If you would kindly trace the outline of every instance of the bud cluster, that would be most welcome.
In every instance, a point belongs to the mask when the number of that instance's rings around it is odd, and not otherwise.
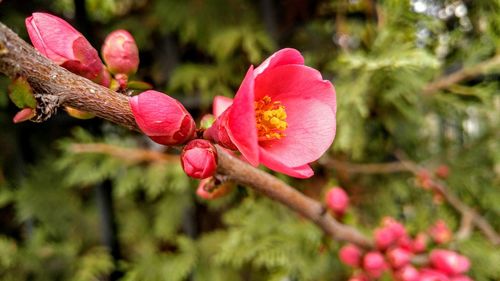
[[[428,262],[419,266],[411,264],[416,255],[425,256],[428,244],[428,235],[425,233],[420,233],[412,238],[407,232],[404,226],[392,218],[388,218],[383,219],[382,226],[374,230],[375,249],[367,252],[355,245],[351,244],[347,244],[342,247],[339,252],[339,257],[342,263],[343,263],[356,269],[349,281],[361,281],[376,280],[384,276],[391,276],[393,280],[402,281],[429,281],[433,280],[446,281],[459,281],[473,280],[463,274],[467,272],[470,266],[470,262],[468,258],[453,251],[434,248],[428,253]],[[429,233],[436,245],[442,244],[444,240],[439,237],[450,230],[443,228],[443,221],[438,221],[435,225],[431,227]]]

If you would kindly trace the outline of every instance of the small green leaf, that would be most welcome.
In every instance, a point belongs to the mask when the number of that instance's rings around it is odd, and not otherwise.
[[[129,81],[127,85],[128,89],[137,90],[148,90],[153,88],[152,85],[146,82],[134,80],[130,81]]]
[[[14,104],[19,108],[25,108],[27,107],[32,108],[36,108],[36,100],[34,97],[33,92],[26,78],[22,77],[18,77],[12,81],[9,87],[9,97]]]

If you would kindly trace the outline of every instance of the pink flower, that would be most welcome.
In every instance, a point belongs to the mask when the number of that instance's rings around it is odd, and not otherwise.
[[[384,217],[382,222],[383,226],[389,229],[393,234],[396,240],[406,236],[407,235],[405,227],[399,222],[395,219],[391,217]]]
[[[417,269],[413,266],[411,265],[407,265],[402,268],[396,271],[395,274],[395,279],[399,281],[418,281],[419,279],[419,273]]]
[[[433,267],[444,273],[448,274],[450,276],[461,274],[468,271],[470,266],[470,262],[468,258],[457,253],[453,251],[438,249],[431,251],[429,257],[430,261]]]
[[[214,177],[210,177],[200,181],[197,189],[196,194],[200,197],[207,200],[211,200],[219,198],[224,196],[228,194],[234,187],[233,183],[228,182],[216,185]]]
[[[187,175],[194,178],[203,179],[211,176],[215,173],[217,166],[217,153],[216,149],[209,141],[201,139],[196,139],[189,142],[183,149],[181,155],[181,162],[183,169]]]
[[[347,244],[340,249],[339,253],[339,257],[342,262],[347,265],[349,265],[355,267],[359,266],[361,261],[361,255],[362,253],[360,248],[355,245],[351,244]]]
[[[412,256],[411,252],[402,248],[397,247],[395,248],[391,248],[387,253],[387,258],[389,262],[393,268],[400,268],[406,265],[410,262]]]
[[[376,251],[373,251],[368,253],[364,256],[363,263],[363,267],[366,272],[369,275],[374,278],[379,278],[382,274],[387,268],[387,265],[382,254],[381,253]]]
[[[237,93],[231,106],[220,115],[212,127],[206,131],[205,137],[212,139],[229,149],[239,150],[244,158],[251,164],[255,166],[261,163],[271,169],[294,177],[303,178],[311,177],[314,173],[308,164],[318,159],[329,147],[334,140],[336,125],[335,121],[336,111],[336,102],[335,91],[331,83],[323,79],[318,71],[304,65],[303,56],[295,49],[282,49],[274,54],[256,68],[250,67]]]
[[[118,73],[130,75],[136,72],[139,64],[139,52],[135,41],[132,35],[127,30],[116,30],[109,34],[106,38],[102,48],[102,55],[105,62],[108,67],[109,71],[115,74]]]
[[[338,187],[334,187],[329,190],[326,194],[326,203],[328,207],[329,208],[338,216],[342,216],[344,213],[349,204],[349,198],[347,194],[342,188]]]
[[[430,235],[437,244],[443,244],[448,242],[451,241],[452,237],[452,233],[451,231],[443,220],[439,220],[435,222],[435,223],[429,230]]]
[[[58,17],[45,13],[33,13],[31,17],[26,18],[25,23],[30,38],[35,48],[41,53],[48,58],[72,72],[79,75],[95,81],[104,85],[106,79],[103,72],[103,65],[96,51],[82,34],[65,21]]]
[[[129,99],[129,103],[135,118],[135,120],[141,130],[155,142],[165,145],[181,145],[194,137],[196,126],[194,120],[181,103],[167,95],[157,91],[149,90]]]

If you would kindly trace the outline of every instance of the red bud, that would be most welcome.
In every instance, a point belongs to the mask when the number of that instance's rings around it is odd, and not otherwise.
[[[400,268],[408,264],[410,261],[412,254],[411,252],[402,248],[397,247],[390,249],[387,253],[387,257],[389,262],[393,268]]]
[[[216,149],[209,141],[200,139],[196,139],[189,142],[183,149],[181,155],[181,163],[184,170],[187,175],[191,177],[199,179],[203,179],[211,176],[215,173],[217,166],[217,153]]]
[[[139,63],[139,52],[135,41],[132,35],[127,30],[116,30],[108,35],[105,40],[104,44],[102,47],[102,55],[106,64],[111,72],[115,74],[119,73],[128,75],[136,73]]]
[[[470,266],[470,262],[468,258],[457,253],[453,251],[438,249],[431,251],[429,257],[430,261],[433,267],[444,273],[445,273],[451,276],[461,274],[468,271]]]
[[[413,266],[411,265],[407,265],[395,272],[395,279],[399,281],[418,281],[419,279],[419,273],[417,269]]]
[[[140,129],[153,140],[158,143],[165,145],[181,145],[194,137],[196,128],[194,120],[181,103],[167,95],[153,90],[149,90],[142,93],[129,99],[129,102],[136,121]]]
[[[387,268],[387,265],[382,254],[379,252],[375,251],[367,253],[364,257],[363,263],[363,267],[366,272],[369,275],[374,278],[379,278]]]
[[[328,207],[329,208],[338,216],[342,216],[344,213],[349,204],[349,198],[347,194],[342,188],[338,187],[334,187],[329,190],[326,195],[326,203]]]
[[[339,257],[342,262],[347,265],[349,265],[355,267],[360,266],[361,260],[361,255],[362,253],[360,248],[352,244],[347,244],[340,249],[339,253]]]
[[[452,233],[451,231],[443,220],[439,220],[435,222],[435,223],[429,230],[430,235],[437,244],[443,244],[448,242],[451,241],[452,237]]]
[[[26,121],[30,119],[35,116],[35,110],[32,108],[25,108],[16,113],[16,114],[13,118],[13,123],[18,123]]]
[[[96,51],[82,34],[65,21],[58,17],[45,13],[34,13],[24,21],[30,38],[35,48],[46,57],[74,73],[92,80],[99,79],[103,68],[103,65]]]

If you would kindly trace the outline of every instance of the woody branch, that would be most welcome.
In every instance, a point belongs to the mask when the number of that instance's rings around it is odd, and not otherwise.
[[[25,77],[35,93],[38,103],[37,114],[46,115],[38,120],[43,121],[53,113],[52,109],[62,105],[93,113],[97,116],[136,131],[140,131],[135,121],[129,106],[127,97],[74,74],[55,64],[41,55],[6,26],[0,23],[0,72],[12,78]],[[278,179],[245,163],[240,160],[225,153],[222,149],[218,149],[219,160],[218,173],[225,175],[231,180],[248,186],[268,197],[285,205],[313,222],[334,239],[341,241],[348,241],[366,248],[373,248],[373,242],[356,229],[338,222],[327,212],[322,204],[304,195]]]

